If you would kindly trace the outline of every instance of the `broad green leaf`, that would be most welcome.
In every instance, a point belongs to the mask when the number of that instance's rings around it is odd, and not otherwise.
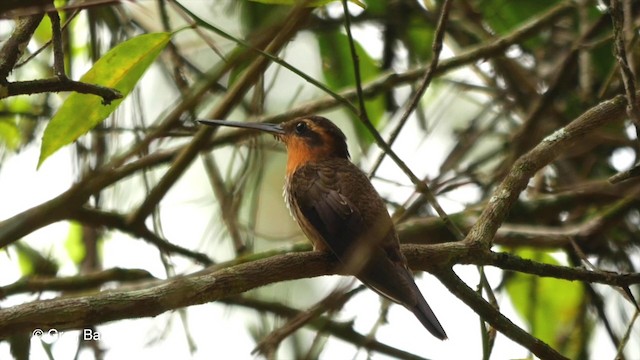
[[[0,146],[4,146],[8,149],[13,150],[17,149],[20,146],[22,139],[21,133],[16,124],[14,117],[0,117]]]
[[[76,222],[69,222],[69,232],[65,241],[64,245],[68,255],[73,262],[78,265],[82,262],[86,254],[86,250],[83,241],[83,230],[82,225]]]
[[[507,33],[516,27],[531,19],[532,15],[540,13],[559,3],[559,0],[516,1],[506,0],[478,0],[475,7],[483,13],[483,20],[487,21],[493,30],[497,31],[498,34],[503,35]]]
[[[323,73],[329,87],[333,90],[339,90],[350,87],[355,87],[355,77],[353,61],[347,36],[337,31],[321,33],[317,35],[321,54]],[[374,79],[380,72],[378,64],[364,49],[358,42],[355,42],[356,51],[359,59],[359,65],[362,82]],[[383,96],[379,96],[373,99],[366,100],[365,103],[370,120],[377,129],[383,118],[385,111],[385,105]],[[373,137],[366,128],[355,115],[351,114],[360,144],[365,149],[374,141]]]
[[[34,103],[30,100],[28,96],[15,96],[5,101],[6,106],[0,106],[0,108],[4,109],[8,109],[12,112],[17,113],[30,113],[34,112],[34,107]]]
[[[546,277],[541,277],[520,273],[514,273],[507,281],[506,288],[512,302],[519,315],[528,323],[533,335],[570,357],[578,348],[579,337],[589,333],[588,329],[581,329],[585,332],[577,331],[575,327],[578,323],[576,322],[580,309],[584,294],[582,285],[578,282],[574,282]],[[518,250],[517,255],[535,261],[554,265],[558,265],[557,261],[551,256],[545,252],[530,250]]]
[[[410,21],[406,29],[405,39],[404,42],[408,49],[411,61],[415,63],[423,62],[432,57],[432,47],[434,32],[432,27],[416,16],[413,16]]]
[[[256,2],[275,5],[295,5],[303,0],[250,0]],[[317,0],[315,1],[310,1],[309,6],[316,7],[323,6],[329,3],[339,1],[341,0]],[[359,6],[364,9],[367,6],[362,1],[358,0],[348,0],[351,2]]]
[[[366,3],[367,8],[367,13],[378,16],[385,16],[389,7],[389,1],[387,0],[367,0]]]
[[[118,45],[111,50],[95,63],[93,67],[82,77],[80,81],[117,89],[123,95],[123,99],[119,99],[108,105],[103,105],[101,98],[95,95],[72,93],[69,96],[51,120],[45,130],[43,137],[38,167],[52,154],[64,146],[69,144],[107,118],[119,105],[124,98],[129,94],[143,74],[160,53],[170,40],[171,33],[155,33],[138,36]]]
[[[52,36],[52,25],[49,16],[44,16],[35,31],[33,37],[39,44],[44,44],[51,40]]]

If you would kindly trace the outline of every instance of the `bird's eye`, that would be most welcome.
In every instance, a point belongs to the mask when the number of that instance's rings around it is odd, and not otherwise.
[[[296,133],[299,134],[303,134],[307,132],[308,128],[306,123],[304,122],[300,122],[296,124],[295,129]]]

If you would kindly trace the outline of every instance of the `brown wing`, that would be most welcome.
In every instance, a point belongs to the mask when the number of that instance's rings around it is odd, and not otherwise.
[[[298,212],[299,221],[306,233],[318,237],[325,247],[337,256],[346,267],[346,271],[357,276],[383,295],[397,302],[402,302],[403,296],[397,297],[399,291],[410,292],[405,276],[396,276],[399,269],[406,271],[405,260],[400,250],[393,224],[382,202],[364,174],[351,164],[345,162],[344,164],[334,163],[324,167],[322,164],[306,165],[300,168],[294,176],[290,194]],[[394,285],[377,284],[379,280],[389,276],[396,277],[390,284],[398,284],[399,289],[384,289]]]
[[[312,166],[304,166],[297,171],[290,185],[289,194],[292,198],[292,206],[298,209],[300,213],[304,218],[299,221],[305,233],[317,233],[321,239],[311,239],[315,241],[320,240],[323,244],[342,261],[349,250],[352,240],[358,236],[363,223],[362,215],[357,208],[346,196],[341,193],[337,179],[338,174],[334,171],[329,171]],[[311,225],[312,230],[303,228]]]

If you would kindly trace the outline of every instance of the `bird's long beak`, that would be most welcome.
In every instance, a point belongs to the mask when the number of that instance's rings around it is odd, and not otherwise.
[[[215,120],[207,120],[201,119],[196,121],[200,122],[199,123],[210,126],[227,126],[240,128],[253,129],[269,133],[276,135],[284,135],[285,133],[284,129],[280,124],[264,123],[240,122],[235,121]]]

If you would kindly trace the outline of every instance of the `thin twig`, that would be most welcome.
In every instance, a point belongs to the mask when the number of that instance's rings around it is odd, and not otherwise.
[[[452,269],[442,269],[434,273],[442,283],[455,295],[481,316],[482,319],[486,321],[503,334],[526,348],[534,354],[543,359],[568,359],[545,343],[531,335],[516,325],[494,308],[470,288],[454,273]]]
[[[147,270],[135,269],[112,268],[103,271],[68,277],[55,277],[51,278],[41,277],[27,277],[13,283],[0,288],[0,298],[22,293],[31,292],[31,293],[47,291],[61,291],[65,292],[76,291],[84,291],[95,288],[110,282],[126,282],[155,279]]]
[[[123,0],[89,0],[91,1],[86,1],[76,4],[66,4],[63,6],[57,8],[53,2],[48,0],[49,4],[43,4],[47,1],[41,1],[44,3],[36,6],[30,6],[26,7],[16,0],[15,4],[20,4],[16,7],[12,7],[10,10],[0,14],[0,18],[8,18],[21,17],[35,15],[58,10],[62,10],[66,11],[73,10],[79,10],[120,3]]]
[[[629,169],[614,175],[609,178],[608,180],[611,184],[615,184],[640,176],[640,164],[636,164]]]
[[[103,104],[107,105],[115,100],[123,97],[117,90],[93,84],[85,83],[68,79],[64,70],[64,54],[62,50],[62,41],[60,19],[55,7],[48,14],[52,24],[52,41],[54,45],[54,72],[57,78],[12,82],[7,82],[6,78],[23,53],[35,29],[42,19],[43,14],[38,14],[18,19],[15,30],[10,38],[3,45],[0,55],[0,99],[18,95],[66,91],[71,91],[88,94],[92,94],[102,97]]]
[[[537,171],[555,159],[562,151],[572,145],[586,134],[604,125],[614,118],[618,118],[622,115],[621,108],[624,97],[618,96],[611,100],[605,101],[589,110],[567,125],[546,138],[533,149],[518,159],[502,182],[495,191],[474,227],[470,230],[465,241],[480,242],[485,246],[490,247],[496,232],[519,195],[526,187],[529,180]]]
[[[273,62],[278,64],[320,89],[355,114],[359,113],[353,104],[338,93],[332,90],[326,85],[310,76],[287,62],[283,59],[267,51],[262,50],[239,38],[232,35],[202,19],[178,2],[172,1],[173,4],[194,20],[197,25],[208,29],[225,38],[232,41],[245,48],[256,52]]]
[[[633,326],[640,315],[640,309],[636,309],[633,316],[630,320],[622,339],[620,341],[615,358],[616,360],[623,359],[624,351],[625,346],[627,345],[631,337],[630,336],[633,330]]]
[[[625,274],[613,272],[601,271],[592,271],[577,267],[571,267],[547,264],[521,258],[515,255],[507,253],[492,253],[485,258],[482,254],[483,260],[473,261],[477,264],[489,265],[497,267],[504,270],[515,271],[542,277],[547,277],[572,281],[581,281],[591,283],[597,283],[606,284],[611,286],[624,287],[634,284],[640,283],[640,273],[629,273]]]
[[[629,117],[633,122],[636,130],[636,137],[640,145],[640,111],[636,99],[636,88],[634,71],[630,67],[630,62],[626,51],[625,30],[624,22],[625,18],[622,7],[621,0],[611,0],[610,5],[610,13],[613,23],[615,51],[616,58],[620,69],[621,75],[624,85],[627,102],[627,113]]]
[[[172,243],[166,240],[147,228],[145,224],[132,224],[127,221],[126,217],[115,213],[108,212],[82,207],[82,208],[72,211],[69,217],[82,223],[91,225],[95,227],[101,226],[125,232],[142,239],[156,246],[162,252],[170,254],[178,254],[191,259],[206,266],[212,265],[213,261],[208,255],[194,251],[188,249]]]
[[[299,329],[328,311],[341,308],[358,291],[350,291],[345,287],[341,287],[336,289],[309,309],[293,317],[285,324],[272,332],[260,341],[252,351],[252,354],[260,353],[265,354],[271,351],[275,351],[283,340]]]
[[[358,57],[353,38],[351,34],[350,25],[350,17],[346,0],[342,0],[345,16],[345,28],[347,32],[353,62],[356,86],[356,90],[360,108],[359,117],[362,122],[374,138],[376,142],[382,149],[408,177],[416,187],[416,191],[425,195],[438,214],[443,220],[449,229],[455,234],[457,238],[463,239],[464,235],[450,220],[448,216],[440,206],[426,183],[417,177],[406,164],[392,149],[381,136],[367,115],[360,73]],[[441,17],[441,22],[444,23],[447,12],[443,11]],[[450,4],[447,0],[445,4]]]
[[[320,315],[318,318],[313,319],[306,325],[319,333],[323,332],[327,334],[350,343],[359,345],[371,351],[387,355],[396,359],[411,360],[423,360],[425,359],[409,352],[401,350],[365,336],[355,331],[352,322],[337,322],[328,318]],[[299,311],[278,303],[270,302],[242,297],[235,297],[221,300],[223,303],[242,306],[261,312],[269,312],[281,317],[288,318],[293,318],[304,315]],[[272,349],[269,353],[274,353],[276,349]]]
[[[230,236],[233,242],[236,255],[239,255],[243,253],[247,250],[246,245],[242,238],[238,229],[236,214],[232,213],[232,209],[231,204],[232,198],[226,188],[223,180],[214,158],[211,154],[205,154],[203,157],[203,163],[209,179],[213,191],[218,201],[223,221],[228,230]]]
[[[34,51],[27,57],[23,60],[19,62],[15,65],[14,70],[23,66],[30,62],[34,58],[47,48],[48,46],[52,44],[53,40],[54,39],[50,39],[39,47],[36,51]],[[66,19],[64,23],[61,27],[61,30],[65,30],[74,18],[77,17],[81,10],[74,10]]]
[[[47,13],[47,14],[51,21],[52,29],[52,33],[53,53],[54,63],[53,67],[55,76],[61,79],[65,79],[66,78],[64,53],[62,43],[61,23],[59,15],[57,11],[58,10],[54,10]]]
[[[41,13],[30,16],[22,17],[15,20],[15,28],[10,37],[5,41],[0,49],[0,86],[6,83],[8,77],[17,62],[24,53],[31,38],[37,27],[41,21],[44,15]],[[0,90],[0,94],[4,93]]]
[[[129,220],[134,223],[140,223],[144,221],[182,174],[197,155],[201,151],[213,132],[213,127],[201,127],[192,140],[177,157],[172,165],[156,186],[152,189],[144,201],[132,215]],[[227,93],[219,105],[206,117],[219,119],[224,117],[242,98],[247,90],[254,84],[258,74],[262,73],[270,63],[269,59],[264,57],[258,57],[247,69],[242,76]],[[272,42],[264,50],[269,53],[277,53],[297,31],[311,11],[304,2],[295,6],[284,22],[284,27],[280,28]]]
[[[392,146],[409,117],[416,109],[422,97],[429,86],[436,71],[443,46],[444,37],[446,28],[446,24],[452,3],[450,0],[446,0],[443,4],[435,31],[435,35],[432,45],[432,57],[430,62],[418,87],[406,105],[404,110],[396,126],[390,134],[388,142],[389,146]],[[387,153],[382,153],[376,160],[370,171],[370,176],[374,175]]]
[[[539,120],[541,116],[551,108],[559,93],[566,82],[564,80],[572,67],[574,67],[583,46],[606,21],[607,17],[603,15],[593,22],[586,32],[580,34],[580,37],[573,42],[570,49],[559,61],[551,78],[547,83],[547,88],[543,95],[535,97],[527,103],[529,106],[526,110],[526,116],[518,130],[513,134],[511,142],[512,150],[507,159],[503,162],[502,169],[497,172],[497,177],[501,178],[505,171],[507,171],[522,154],[531,149],[533,145],[539,142],[543,134],[538,135],[537,127],[542,123]]]

